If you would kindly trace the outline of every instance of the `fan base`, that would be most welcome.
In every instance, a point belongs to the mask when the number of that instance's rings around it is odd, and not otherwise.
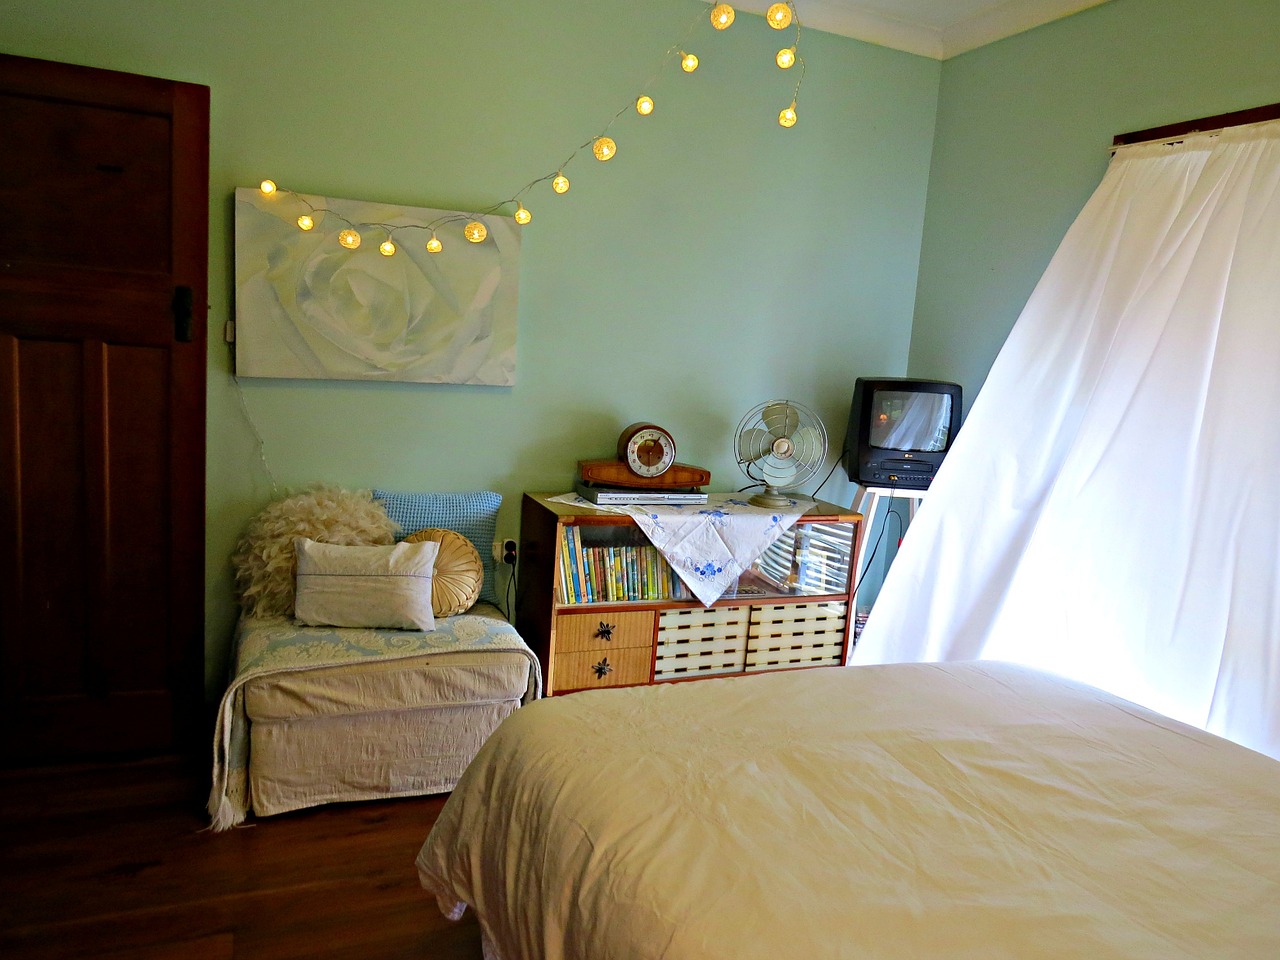
[[[765,507],[783,507],[790,506],[794,499],[780,492],[777,487],[766,486],[765,490],[752,496],[748,501],[753,505]]]

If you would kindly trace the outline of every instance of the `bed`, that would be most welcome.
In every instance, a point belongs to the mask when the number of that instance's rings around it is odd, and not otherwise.
[[[1076,960],[1280,958],[1280,763],[1086,686],[1011,665],[985,662],[829,668],[585,693],[539,701],[508,717],[466,770],[416,858],[421,883],[451,918],[476,910],[489,960],[787,958]]]
[[[214,738],[214,762],[209,810],[215,831],[239,824],[250,812],[264,817],[325,803],[449,792],[485,739],[511,712],[540,696],[540,671],[535,655],[496,607],[481,602],[466,612],[436,620],[432,631],[308,626],[290,618],[245,618],[237,630],[236,674],[221,701]]]

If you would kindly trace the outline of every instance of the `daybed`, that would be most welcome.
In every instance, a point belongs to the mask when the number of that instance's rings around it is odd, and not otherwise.
[[[237,629],[232,677],[218,712],[209,810],[215,830],[234,826],[250,812],[263,816],[334,801],[363,800],[449,791],[489,734],[515,709],[541,695],[538,660],[497,608],[492,563],[482,561],[478,545],[492,542],[498,494],[400,494],[318,487],[268,506],[250,525],[233,558],[245,613]]]
[[[251,811],[260,817],[323,803],[436,793],[449,791],[486,738],[505,717],[540,694],[540,674],[536,658],[496,607],[479,603],[466,613],[438,620],[433,632],[306,626],[287,618],[244,620],[238,630],[238,671],[221,704],[215,741],[214,783],[209,807],[215,830],[236,825]]]
[[[486,743],[457,786],[416,859],[422,883],[450,917],[475,908],[490,960],[789,958],[1060,960],[1280,958],[1280,763],[1096,690],[1008,664],[974,663],[842,667],[577,694],[542,701],[519,711]]]

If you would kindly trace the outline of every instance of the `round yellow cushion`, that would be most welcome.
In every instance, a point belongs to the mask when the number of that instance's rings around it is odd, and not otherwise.
[[[465,536],[450,530],[427,527],[405,537],[406,542],[434,541],[440,544],[432,577],[432,609],[435,617],[448,617],[464,612],[476,602],[482,586],[484,571],[479,553]]]

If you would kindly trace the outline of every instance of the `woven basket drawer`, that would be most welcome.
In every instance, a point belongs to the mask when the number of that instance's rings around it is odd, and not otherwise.
[[[559,614],[556,618],[556,633],[555,646],[557,654],[582,651],[603,651],[623,647],[652,647],[654,635],[654,611],[600,611],[592,613]]]
[[[606,650],[557,653],[552,661],[552,675],[549,686],[555,693],[577,690],[649,683],[653,647],[645,646]]]
[[[841,664],[847,617],[847,602],[821,602],[802,604],[761,606],[752,608],[744,667],[747,672],[795,667]]]
[[[717,607],[716,608],[672,609],[660,611],[658,625],[658,638],[655,680],[742,672],[744,666],[749,618],[749,607]]]

